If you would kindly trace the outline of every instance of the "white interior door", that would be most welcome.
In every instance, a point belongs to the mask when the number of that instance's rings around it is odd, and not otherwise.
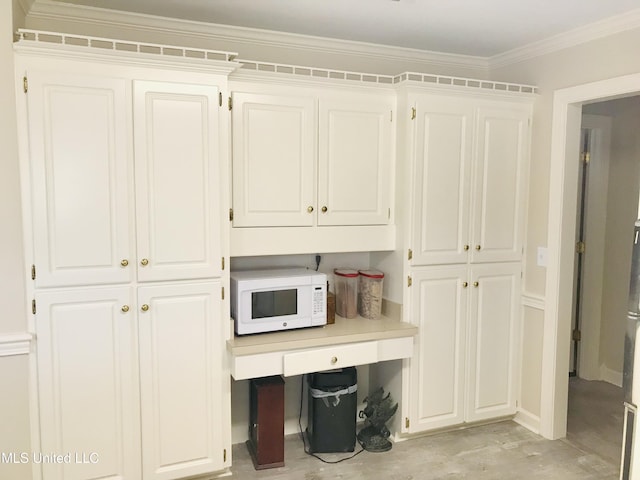
[[[158,82],[134,81],[134,108],[136,186],[138,279],[142,281],[203,278],[219,276],[221,267],[221,237],[217,226],[220,220],[220,178],[219,165],[218,90],[215,85],[174,84]]]
[[[29,75],[28,110],[29,120],[30,162],[32,176],[34,259],[37,272],[35,282],[38,287],[116,283],[125,283],[133,279],[133,269],[128,266],[133,250],[131,168],[128,133],[130,128],[128,83],[121,79],[32,71]]]

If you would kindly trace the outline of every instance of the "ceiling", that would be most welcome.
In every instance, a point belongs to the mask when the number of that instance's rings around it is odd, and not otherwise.
[[[454,54],[491,57],[603,20],[629,13],[640,7],[639,0],[310,0],[64,0],[68,3],[190,20],[363,42]]]

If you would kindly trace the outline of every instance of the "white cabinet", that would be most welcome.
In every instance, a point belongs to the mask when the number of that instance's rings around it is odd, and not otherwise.
[[[37,314],[36,318],[40,444],[33,454],[70,454],[69,461],[57,462],[42,460],[42,475],[46,480],[133,479],[140,478],[140,415],[137,357],[137,322],[131,286],[116,286],[52,290],[36,294]]]
[[[219,276],[221,272],[221,236],[219,231],[221,202],[219,154],[221,141],[218,124],[218,88],[214,85],[201,85],[143,81],[134,81],[134,128],[138,274],[138,281],[193,279]]]
[[[130,101],[128,83],[125,79],[42,71],[33,71],[29,76],[28,108],[30,165],[32,180],[32,217],[34,264],[37,268],[36,287],[96,284],[128,283],[133,277],[132,270],[120,264],[129,262],[133,254],[133,234],[132,167],[130,149]]]
[[[412,275],[411,298],[411,315],[419,327],[416,352],[410,362],[410,377],[407,387],[409,399],[408,431],[412,433],[515,414],[516,410],[517,379],[516,374],[518,331],[517,326],[521,268],[516,262],[467,266],[460,265],[427,267],[414,270]]]
[[[442,264],[472,262],[517,261],[522,257],[525,174],[529,144],[528,140],[530,109],[529,104],[504,101],[482,101],[471,98],[421,95],[411,99],[417,112],[413,128],[415,168],[411,248],[413,252],[413,265]]]
[[[344,225],[387,225],[391,215],[390,192],[394,177],[392,173],[393,118],[394,102],[392,97],[369,94],[334,94],[326,92],[296,96],[234,92],[232,116],[233,178],[233,227],[337,226]]]
[[[229,378],[222,375],[222,360],[225,352],[221,338],[223,324],[221,310],[221,285],[218,280],[198,283],[138,287],[138,300],[140,339],[140,382],[141,388],[142,470],[144,479],[168,480],[220,470],[225,466],[223,435],[225,421],[229,424],[230,410],[219,392],[224,391],[224,382],[229,383]]]

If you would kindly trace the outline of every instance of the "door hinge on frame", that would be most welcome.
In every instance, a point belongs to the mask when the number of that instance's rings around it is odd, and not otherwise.
[[[413,120],[415,119],[417,114],[416,109],[416,107],[412,107],[411,110],[411,120]]]
[[[576,253],[580,254],[584,254],[586,249],[586,245],[585,242],[581,241],[578,241],[576,245]]]
[[[572,333],[572,340],[577,342],[581,341],[581,330],[577,329],[574,329]]]
[[[412,285],[412,278],[413,277],[409,276],[408,275],[407,280],[408,287],[411,287]]]
[[[223,270],[224,272],[225,266],[225,257],[222,257],[221,260],[221,270]]]
[[[221,290],[221,297],[223,301],[225,298],[225,290],[224,285]]]
[[[233,221],[234,217],[233,208],[230,208],[229,211],[229,221]]]
[[[34,298],[32,301],[32,312],[35,316],[36,312],[36,301]]]
[[[228,98],[228,110],[231,111],[233,107],[233,103],[232,98],[230,95]]]
[[[31,276],[32,280],[35,280],[36,278],[36,269],[35,264],[32,264],[31,271]]]
[[[410,421],[408,417],[405,417],[405,427],[407,430],[410,426]]]
[[[23,90],[25,94],[28,92],[28,81],[27,76],[24,76],[23,79]]]
[[[226,462],[227,458],[227,451],[225,448],[223,451],[223,462]]]
[[[408,260],[412,260],[413,256],[413,254],[412,249],[408,249],[408,255],[407,253]]]
[[[581,161],[586,164],[589,164],[590,160],[590,152],[586,151],[588,152],[582,152],[581,155]]]

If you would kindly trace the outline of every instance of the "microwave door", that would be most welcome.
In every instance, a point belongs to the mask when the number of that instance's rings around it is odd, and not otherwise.
[[[251,294],[251,316],[252,320],[266,318],[280,317],[298,314],[298,300],[297,296],[298,289],[292,289],[276,290],[253,292]]]

